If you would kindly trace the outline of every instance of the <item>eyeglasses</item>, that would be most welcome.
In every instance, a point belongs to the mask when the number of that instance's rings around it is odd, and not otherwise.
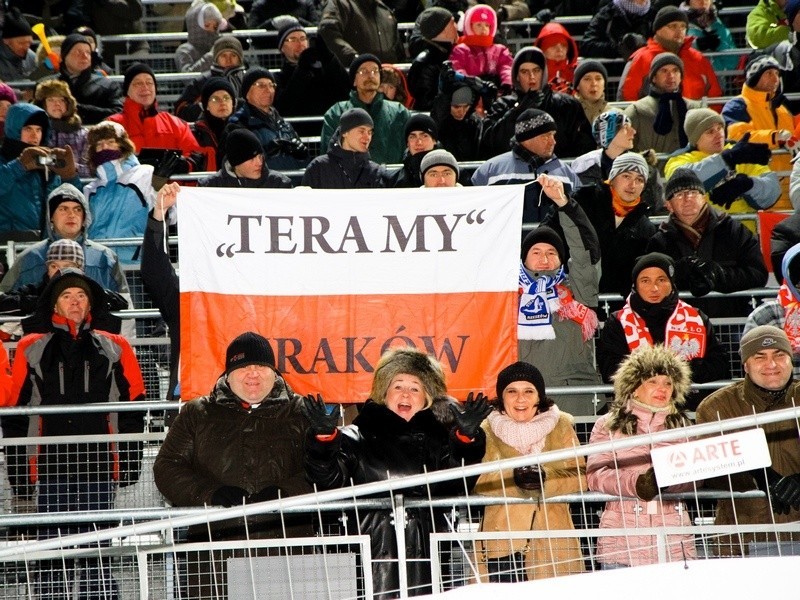
[[[270,81],[257,81],[252,85],[255,87],[259,89],[276,89],[276,84]]]
[[[366,68],[362,68],[357,71],[358,74],[362,76],[371,75],[378,75],[381,71],[377,68],[368,69]]]
[[[296,37],[287,37],[284,43],[288,42],[289,43],[298,43],[307,42],[308,40],[307,36],[300,36]]]
[[[141,88],[145,87],[150,88],[155,88],[156,86],[155,81],[149,78],[143,80],[135,81],[131,82],[130,86],[137,88]]]
[[[221,103],[232,103],[233,101],[232,97],[228,94],[220,96],[213,96],[209,98],[209,102],[214,104]]]
[[[680,200],[678,201],[687,200],[693,200],[700,196],[704,194],[697,190],[691,189],[674,193],[669,200],[671,201]]]

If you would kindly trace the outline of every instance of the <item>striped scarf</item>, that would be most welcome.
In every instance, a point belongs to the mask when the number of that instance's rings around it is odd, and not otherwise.
[[[674,311],[667,321],[664,341],[664,345],[685,360],[704,357],[705,353],[707,337],[705,326],[697,309],[679,299]],[[617,316],[622,325],[628,346],[631,352],[640,347],[650,347],[654,345],[653,339],[645,322],[631,307],[629,295],[623,308]]]
[[[796,354],[800,353],[800,304],[793,294],[785,282],[780,287],[777,300],[780,305],[784,310],[784,324],[783,328],[788,337],[794,353]]]

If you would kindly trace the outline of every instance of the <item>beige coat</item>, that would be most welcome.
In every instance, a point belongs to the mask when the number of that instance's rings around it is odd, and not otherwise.
[[[530,492],[518,488],[514,483],[512,469],[482,474],[475,487],[475,494],[534,499],[530,504],[500,505],[487,506],[481,525],[481,532],[493,532],[574,529],[568,504],[546,504],[539,502],[542,495],[537,491]],[[482,575],[487,575],[487,560],[498,558],[521,552],[525,558],[527,580],[584,572],[584,561],[578,538],[506,539],[478,541],[476,545],[476,563]],[[542,464],[546,478],[544,484],[544,498],[586,490],[584,457]],[[579,446],[571,415],[562,412],[555,428],[546,438],[543,452]],[[520,456],[519,452],[499,439],[492,431],[487,421],[483,424],[487,439],[483,463]]]

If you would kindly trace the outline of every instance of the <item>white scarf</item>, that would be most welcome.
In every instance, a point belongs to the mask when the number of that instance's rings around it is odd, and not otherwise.
[[[508,415],[495,411],[488,416],[488,422],[494,434],[502,441],[524,455],[540,453],[544,447],[546,436],[552,432],[558,421],[561,412],[555,404],[546,411],[535,415],[530,421],[522,423],[512,420]]]

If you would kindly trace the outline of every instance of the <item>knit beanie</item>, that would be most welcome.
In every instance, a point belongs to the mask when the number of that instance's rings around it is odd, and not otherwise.
[[[655,32],[661,28],[673,22],[679,21],[682,22],[688,26],[688,18],[687,14],[676,6],[665,6],[658,11],[653,22],[653,32]]]
[[[361,126],[365,126],[374,127],[374,123],[370,115],[364,109],[358,108],[351,108],[342,113],[339,122],[339,126],[340,134],[343,134],[352,129]]]
[[[55,261],[68,261],[76,264],[79,269],[83,269],[85,262],[85,257],[83,249],[81,245],[73,240],[69,239],[60,239],[51,243],[48,248],[46,255],[46,264]]]
[[[77,33],[73,33],[69,35],[62,41],[61,46],[60,56],[64,59],[75,45],[82,43],[88,45],[91,52],[91,41],[85,36]]]
[[[707,193],[703,184],[695,172],[687,168],[681,168],[675,170],[666,183],[664,190],[664,197],[665,201],[670,201],[673,196],[680,192],[690,190],[696,190],[703,194]]]
[[[698,141],[702,134],[708,130],[713,125],[718,123],[724,127],[724,121],[721,115],[717,112],[708,108],[696,108],[687,111],[684,122],[684,128],[690,147],[696,147]]]
[[[678,67],[683,78],[684,70],[684,65],[682,59],[675,54],[668,52],[662,52],[654,57],[651,63],[648,77],[648,81],[652,81],[659,69],[668,65],[674,65]]]
[[[264,153],[263,147],[259,139],[252,131],[242,128],[238,128],[230,132],[227,137],[225,147],[225,158],[233,168],[259,155]]]
[[[601,74],[606,84],[608,80],[608,74],[606,69],[603,64],[595,60],[581,60],[578,64],[574,72],[573,87],[576,90],[581,80],[586,74],[596,72]]]
[[[540,225],[528,233],[522,242],[520,259],[524,263],[528,253],[533,246],[538,243],[546,243],[554,247],[557,251],[560,262],[563,266],[565,259],[565,248],[564,243],[560,235],[553,229],[547,226]]]
[[[0,101],[4,100],[9,102],[14,105],[17,101],[16,93],[14,91],[11,87],[4,83],[0,82]]]
[[[775,349],[783,351],[791,357],[793,354],[792,348],[786,333],[783,329],[770,325],[761,325],[750,330],[743,335],[740,341],[739,353],[741,357],[741,362],[744,363],[757,352],[762,350]]]
[[[349,68],[349,75],[351,84],[354,84],[356,75],[358,71],[364,63],[370,62],[375,63],[377,68],[380,69],[382,63],[379,58],[372,54],[367,53],[359,55],[354,59]]]
[[[18,37],[29,36],[33,37],[34,34],[29,24],[17,7],[14,7],[7,11],[4,18],[2,32],[2,39],[8,39]]]
[[[528,47],[520,50],[516,54],[512,66],[512,79],[513,85],[517,86],[517,78],[519,69],[522,64],[526,62],[530,62],[539,66],[542,70],[542,87],[548,82],[547,62],[543,52],[539,47]]]
[[[274,75],[267,69],[261,67],[257,67],[252,69],[247,70],[242,80],[242,84],[240,90],[239,97],[246,99],[247,95],[254,83],[260,79],[268,79],[274,83],[275,81]]]
[[[504,368],[497,376],[496,389],[497,398],[501,400],[504,390],[512,383],[516,381],[525,381],[533,384],[537,391],[540,402],[546,398],[545,382],[541,372],[533,365],[526,362],[518,361]]]
[[[201,104],[204,111],[207,111],[209,99],[215,92],[222,90],[226,91],[233,100],[232,107],[235,107],[235,103],[237,95],[231,83],[225,77],[210,77],[205,83],[202,88],[201,99]]]
[[[447,9],[440,7],[431,7],[423,11],[419,16],[417,20],[422,37],[430,42],[441,33],[454,17]]]
[[[632,271],[632,281],[635,288],[638,275],[645,269],[650,268],[659,268],[665,273],[672,283],[675,289],[674,280],[675,270],[674,261],[671,257],[665,254],[657,252],[651,252],[640,257],[634,264]]]
[[[457,178],[459,175],[459,168],[458,163],[454,156],[448,151],[444,149],[435,149],[428,152],[423,158],[420,164],[420,170],[423,180],[427,170],[433,167],[440,166],[446,166],[454,170]]]
[[[416,113],[409,118],[404,129],[404,137],[406,140],[413,131],[421,131],[427,133],[436,141],[438,140],[438,127],[436,123],[429,115],[422,113]]]
[[[622,112],[615,110],[609,110],[599,115],[594,121],[592,125],[592,134],[597,144],[603,149],[607,149],[616,135],[625,125],[630,123],[630,119]]]
[[[299,31],[305,32],[305,30],[301,23],[296,18],[287,19],[280,27],[278,31],[278,36],[277,49],[280,51],[285,42],[286,38],[292,33]]]
[[[145,73],[151,76],[156,86],[156,93],[157,91],[157,81],[154,72],[151,67],[143,63],[135,63],[130,65],[125,72],[122,87],[123,95],[127,96],[130,84],[135,77],[140,74]]]
[[[244,60],[244,54],[241,42],[235,37],[231,35],[221,35],[214,43],[211,51],[215,64],[221,52],[232,51],[238,56],[240,64],[243,64]]]
[[[48,286],[50,292],[49,299],[49,304],[54,307],[60,295],[68,288],[79,288],[83,290],[88,297],[90,306],[94,304],[94,297],[88,277],[82,271],[72,268],[61,269],[59,276],[58,274],[53,278]]]
[[[403,374],[415,376],[422,382],[426,395],[426,408],[430,407],[433,399],[447,395],[444,372],[441,365],[437,360],[423,352],[411,347],[401,347],[392,349],[383,354],[376,365],[370,397],[373,401],[379,404],[384,404],[386,393],[392,380],[398,375]]]
[[[276,368],[275,355],[267,339],[257,333],[251,332],[245,332],[236,337],[228,346],[226,352],[226,361],[225,374],[229,375],[233,370],[251,365],[255,365],[268,366],[274,369]]]
[[[608,180],[611,181],[619,174],[627,172],[635,172],[642,176],[646,182],[649,176],[649,167],[643,156],[637,152],[626,152],[617,157],[613,162],[609,174]]]
[[[745,68],[745,83],[751,88],[755,88],[764,72],[770,69],[777,69],[780,74],[781,72],[780,64],[773,56],[765,55],[757,57],[749,62]]]
[[[474,98],[472,90],[467,86],[461,86],[455,90],[452,94],[450,102],[451,106],[466,105],[472,105]]]
[[[555,132],[557,128],[555,121],[550,114],[542,110],[536,109],[526,109],[517,117],[514,132],[515,138],[517,142],[522,142],[542,134],[550,132]]]

